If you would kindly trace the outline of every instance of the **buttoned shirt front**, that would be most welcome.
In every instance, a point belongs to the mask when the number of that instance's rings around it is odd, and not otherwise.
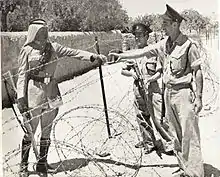
[[[86,60],[90,60],[92,53],[76,49],[72,49],[61,45],[57,43],[51,43],[51,49],[50,53],[51,53],[50,57],[39,71],[35,71],[39,65],[39,61],[42,56],[39,50],[35,49],[28,45],[22,48],[18,59],[19,67],[18,71],[17,92],[17,99],[24,97],[28,99],[29,106],[33,107],[47,101],[47,98],[53,99],[60,95],[59,89],[56,80],[52,79],[47,84],[47,78],[53,78],[56,68],[58,60],[57,59],[65,56],[74,57],[75,59]],[[39,82],[32,78],[32,76],[37,77],[42,77],[44,82]]]
[[[166,38],[162,40],[157,43],[138,50],[133,53],[134,54],[138,56],[139,55],[143,55],[147,57],[148,58],[150,58],[154,56],[159,56],[157,61],[157,69],[155,70],[163,72],[163,82],[166,84],[170,84],[174,85],[179,84],[186,84],[191,83],[192,79],[192,70],[196,67],[201,64],[201,60],[200,58],[199,51],[195,43],[188,39],[189,38],[181,33],[180,34],[177,38],[173,43],[173,46],[170,45],[170,38]]]

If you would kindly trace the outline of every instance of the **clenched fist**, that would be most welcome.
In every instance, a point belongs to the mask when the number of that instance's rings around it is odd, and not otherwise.
[[[100,55],[94,54],[93,54],[90,59],[91,62],[94,62],[96,60],[101,61],[102,65],[103,64],[107,62],[107,57],[101,54]]]

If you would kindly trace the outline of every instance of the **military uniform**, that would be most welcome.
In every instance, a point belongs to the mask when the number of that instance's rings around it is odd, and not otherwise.
[[[170,52],[169,45],[169,37],[166,41],[164,52],[165,56],[164,60],[160,61],[158,64],[158,69],[163,69],[163,79],[165,86],[165,93],[164,93],[166,113],[166,117],[169,118],[170,126],[170,130],[172,134],[175,139],[175,149],[180,155],[181,159],[178,159],[181,167],[186,169],[186,173],[191,176],[195,176],[200,177],[204,176],[202,158],[201,154],[200,139],[198,123],[198,116],[195,115],[194,107],[193,104],[195,97],[194,91],[192,89],[192,78],[193,80],[192,71],[194,66],[200,59],[198,50],[195,44],[193,44],[187,37],[182,34],[180,34],[175,42],[176,47],[174,47]]]
[[[47,169],[47,154],[50,143],[50,137],[53,120],[54,120],[58,112],[58,107],[62,104],[62,100],[56,79],[54,78],[54,74],[56,69],[57,63],[58,58],[66,56],[73,57],[80,60],[88,60],[92,59],[93,55],[92,53],[80,50],[72,49],[61,45],[57,43],[52,43],[49,41],[46,42],[46,46],[43,51],[34,46],[33,43],[39,31],[43,29],[47,29],[45,21],[41,20],[36,20],[30,24],[27,36],[27,40],[21,50],[18,58],[19,68],[18,72],[17,91],[18,106],[21,113],[25,113],[29,109],[31,117],[30,123],[34,134],[40,121],[41,127],[40,156],[37,166],[37,170],[45,172]],[[22,143],[22,159],[21,166],[26,169],[20,169],[25,171],[27,170],[28,158],[31,142],[31,138],[30,134],[25,134]],[[22,108],[26,106],[26,109]],[[42,171],[42,165],[44,166]],[[27,123],[24,124],[27,126]]]
[[[139,126],[143,141],[139,142],[135,147],[145,147],[146,151],[146,153],[151,152],[151,151],[154,147],[156,142],[156,138],[154,132],[150,119],[150,113],[146,105],[146,103],[140,90],[139,82],[138,80],[134,80],[134,85],[133,89],[134,93],[134,100],[135,110],[137,122]],[[160,123],[162,119],[162,82],[161,78],[156,81],[150,83],[147,89],[148,93],[148,97],[149,99],[147,104],[151,109],[154,115],[156,120]],[[138,69],[139,67],[141,74],[146,82],[150,77],[156,73],[156,71],[157,57],[152,57],[148,60],[146,57],[142,57],[137,60]],[[132,26],[132,32],[135,36],[140,35],[145,33],[145,30],[149,32],[149,33],[152,32],[151,29],[142,29],[144,28],[142,27],[147,28],[141,24],[138,23]],[[123,75],[124,71],[130,72],[131,68],[131,64],[132,65],[136,62],[135,61],[131,62],[125,62],[125,63],[122,69],[122,73]],[[164,128],[168,128],[168,125],[164,118],[164,120],[162,125]]]
[[[42,115],[42,111],[50,110],[56,112],[58,111],[51,105],[54,103],[62,103],[62,99],[61,99],[59,90],[58,85],[54,77],[54,73],[56,68],[57,63],[57,59],[64,56],[73,56],[74,58],[90,60],[92,54],[88,52],[73,49],[65,47],[57,43],[47,43],[51,46],[50,50],[51,54],[50,58],[47,59],[46,63],[51,62],[51,63],[40,68],[34,69],[40,65],[40,59],[42,55],[39,50],[35,49],[28,45],[23,47],[21,50],[19,58],[18,57],[19,66],[17,86],[17,99],[23,98],[27,99],[29,110],[30,108],[32,116],[38,115]],[[42,138],[49,138],[50,134],[46,133],[46,135],[43,130]],[[43,115],[52,121],[55,117],[52,115],[48,117],[48,115]],[[35,129],[36,123],[34,123],[33,132]],[[32,120],[36,122],[39,119],[38,118]],[[30,69],[32,71],[25,72]]]
[[[201,152],[200,138],[197,113],[202,107],[201,101],[202,81],[202,75],[200,65],[201,65],[201,61],[198,49],[195,43],[191,41],[188,37],[184,35],[179,31],[174,31],[178,34],[177,38],[172,41],[170,36],[155,44],[129,53],[121,54],[114,54],[117,56],[123,58],[137,58],[141,56],[145,56],[148,58],[160,56],[157,65],[157,71],[163,74],[162,78],[165,85],[165,94],[164,98],[165,100],[166,116],[169,120],[169,130],[172,136],[173,141],[175,145],[175,149],[180,168],[185,172],[179,176],[204,177],[204,173],[203,162]],[[170,26],[175,22],[180,24],[183,19],[178,13],[167,4],[167,12],[163,15],[164,21],[168,24],[167,29],[174,26]],[[195,95],[192,89],[193,76],[193,72],[200,73],[195,76],[196,82],[196,91]],[[180,26],[175,26],[176,30]],[[167,21],[172,21],[172,24]]]
[[[146,103],[143,97],[140,93],[138,80],[134,80],[134,93],[135,97],[134,102],[137,119],[145,146],[148,146],[150,149],[154,147],[156,139],[155,137],[153,128],[150,119],[150,113],[146,105]],[[161,79],[157,79],[159,80],[152,82],[149,84],[147,89],[148,93],[148,97],[149,99],[147,104],[153,111],[155,118],[158,122],[161,122],[162,118],[162,83]],[[146,83],[147,79],[156,73],[156,66],[157,58],[155,57],[149,58],[151,59],[146,59],[146,57],[142,57],[144,58],[140,59],[139,66],[142,75]],[[164,120],[163,125],[165,125],[166,124]]]

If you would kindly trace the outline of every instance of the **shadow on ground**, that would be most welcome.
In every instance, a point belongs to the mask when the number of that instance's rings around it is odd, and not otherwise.
[[[125,163],[117,161],[110,159],[92,158],[94,159],[80,158],[76,158],[74,159],[70,159],[54,163],[50,164],[56,171],[52,174],[55,174],[67,171],[73,171],[77,169],[79,169],[88,165],[89,163],[90,162],[110,164],[113,164],[118,166],[122,165],[128,168],[135,170],[137,170],[141,168],[152,167],[164,168],[165,167],[174,168],[179,166],[176,164],[148,164],[150,165],[144,164],[135,164],[137,165]],[[220,177],[220,170],[216,168],[209,164],[204,164],[205,176],[206,177]],[[35,173],[33,172],[32,172],[33,174]]]
[[[49,164],[56,170],[54,173],[54,174],[66,171],[72,171],[86,166],[90,163],[88,162],[98,163],[102,163],[114,165],[121,166],[121,165],[127,168],[134,169],[132,170],[137,170],[141,168],[148,167],[165,167],[174,168],[178,166],[177,164],[140,164],[133,164],[125,163],[110,159],[102,158],[95,158],[91,159],[83,158],[74,158],[76,159],[71,159]]]
[[[220,177],[220,170],[216,168],[209,164],[204,164],[205,177]]]

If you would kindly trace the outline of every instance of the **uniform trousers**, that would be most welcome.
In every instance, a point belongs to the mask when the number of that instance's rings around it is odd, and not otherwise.
[[[194,102],[194,95],[191,88],[178,87],[174,88],[169,88],[165,87],[165,100],[166,116],[169,120],[169,130],[174,141],[175,146],[175,150],[177,154],[177,158],[180,166],[185,172],[185,173],[191,177],[204,177],[204,173],[203,162],[201,152],[200,139],[200,135],[198,123],[198,116],[195,114],[194,109],[193,100]]]

